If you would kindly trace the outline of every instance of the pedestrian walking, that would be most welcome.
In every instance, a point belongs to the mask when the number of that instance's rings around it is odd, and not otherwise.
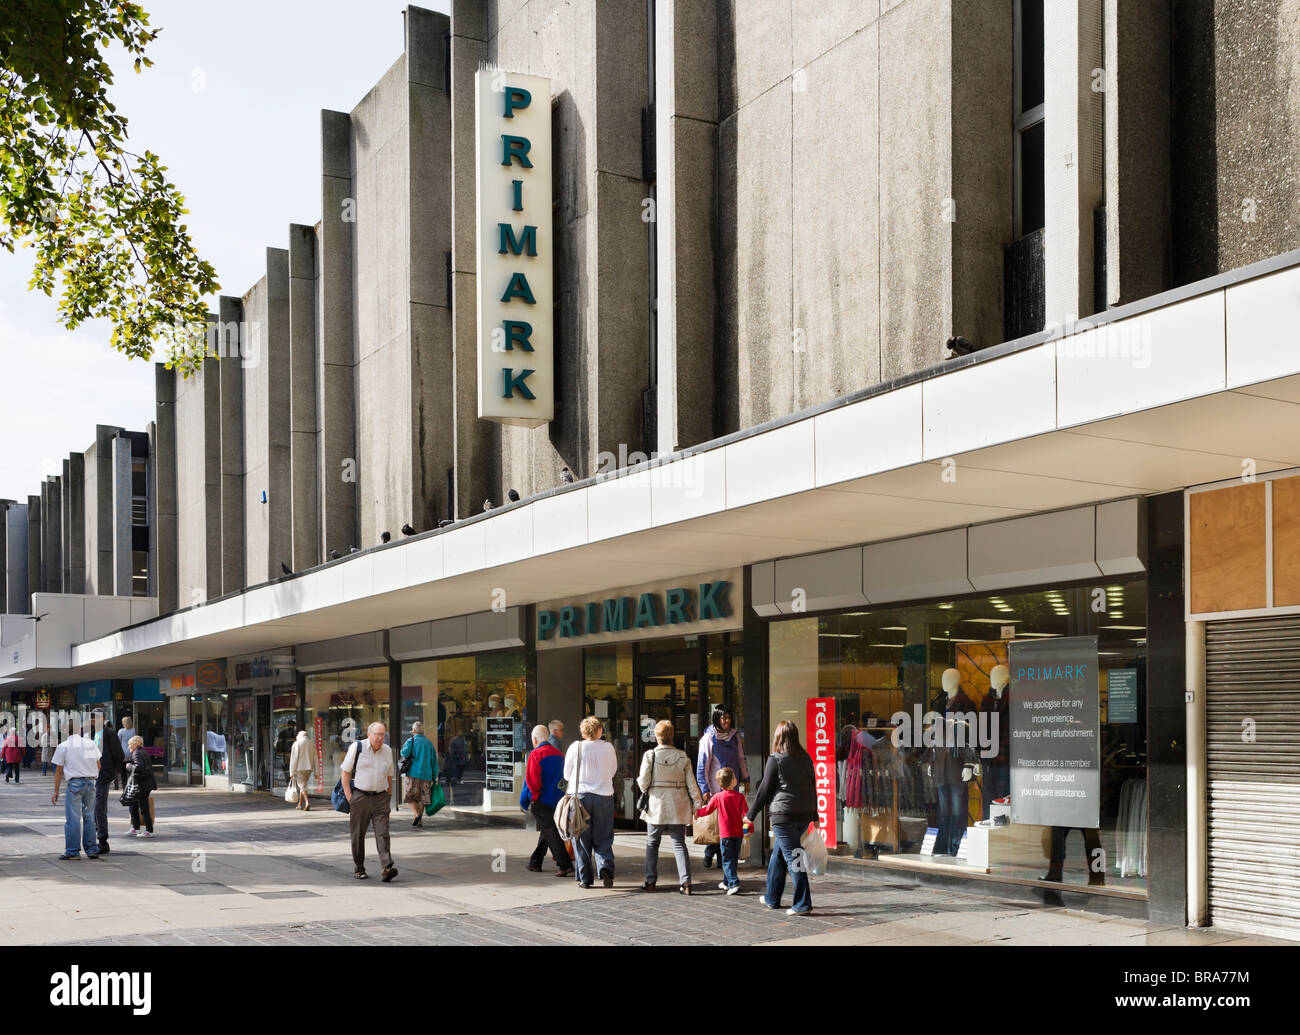
[[[558,750],[564,751],[562,742],[565,731],[565,725],[560,719],[553,719],[548,723],[549,739],[549,743]]]
[[[54,747],[49,729],[47,727],[42,729],[40,736],[40,754],[42,766],[42,776],[47,775],[52,765],[52,759],[54,751]]]
[[[127,836],[141,836],[140,830],[142,819],[145,829],[142,836],[150,839],[153,835],[153,814],[149,799],[151,794],[157,787],[151,758],[145,750],[143,738],[135,734],[128,741],[129,760],[125,764],[128,784],[123,797],[130,795],[130,782],[134,781],[136,792],[127,799],[131,817],[131,829]]]
[[[563,839],[555,825],[554,811],[564,793],[560,788],[564,770],[564,755],[550,740],[550,731],[547,726],[538,725],[530,732],[533,748],[527,758],[524,784],[520,798],[520,809],[531,814],[536,822],[539,835],[536,846],[526,867],[529,871],[540,872],[548,847],[557,867],[555,877],[566,877],[573,874],[573,866]]]
[[[752,824],[760,811],[766,807],[775,842],[768,867],[766,889],[760,903],[768,908],[779,909],[788,870],[794,873],[794,901],[787,915],[804,917],[813,911],[807,867],[801,846],[801,836],[816,817],[816,797],[814,768],[811,758],[800,743],[798,727],[791,721],[783,721],[777,724],[770,754],[747,816]]]
[[[737,781],[736,775],[730,767],[722,767],[716,774],[720,789],[696,813],[697,817],[702,817],[716,811],[719,817],[719,828],[721,867],[724,880],[717,886],[729,895],[739,894],[740,884],[737,868],[747,820],[745,816],[748,806],[744,795],[736,791]]]
[[[95,823],[101,854],[109,852],[108,796],[113,785],[120,778],[125,779],[126,756],[118,737],[101,712],[94,712],[90,716],[95,744],[101,754],[101,766],[96,779],[95,794]]]
[[[367,830],[373,825],[377,850],[382,867],[381,880],[390,883],[398,874],[390,852],[390,813],[394,767],[391,748],[385,743],[386,727],[382,722],[373,722],[368,729],[366,738],[359,739],[348,752],[341,766],[341,780],[344,794],[350,805],[351,850],[357,879],[366,879],[365,860],[365,841]]]
[[[123,715],[118,731],[118,738],[124,755],[129,755],[129,750],[128,745],[131,738],[136,735],[136,731],[133,725],[133,721],[131,715]]]
[[[591,818],[588,828],[573,841],[577,880],[582,888],[592,888],[595,876],[599,877],[606,888],[612,888],[615,874],[615,862],[613,853],[614,809],[613,777],[617,770],[617,755],[613,745],[602,739],[603,725],[597,717],[589,716],[580,723],[581,740],[571,745],[565,756],[564,775],[567,787],[572,787]],[[578,779],[579,757],[581,757],[581,780]]]
[[[4,735],[0,752],[3,756],[3,760],[5,767],[5,782],[9,783],[11,778],[16,785],[21,783],[21,764],[24,746],[16,727],[11,727],[8,733]]]
[[[696,777],[700,790],[707,796],[717,794],[720,789],[718,774],[723,767],[729,768],[738,776],[741,783],[747,786],[749,778],[742,736],[735,727],[734,715],[730,708],[720,707],[712,711],[711,724],[706,730],[699,743],[696,771]],[[705,845],[704,866],[709,869],[719,850],[719,845]]]
[[[289,770],[290,778],[297,788],[296,808],[303,811],[310,811],[308,788],[311,777],[315,770],[315,759],[307,730],[299,730],[291,748]]]
[[[413,817],[412,826],[421,827],[425,807],[430,804],[433,782],[438,776],[436,752],[432,742],[425,736],[423,722],[415,721],[412,726],[412,735],[401,748],[401,758],[411,760],[403,778],[405,784],[403,802],[412,806]]]
[[[68,779],[65,800],[65,849],[59,860],[78,860],[83,846],[88,859],[98,859],[98,843],[94,819],[95,783],[100,767],[100,752],[92,739],[73,732],[58,746],[53,754],[54,772],[54,784],[51,802],[57,805],[60,785],[66,772]]]
[[[686,843],[686,829],[696,809],[701,806],[702,798],[692,774],[689,756],[683,751],[673,746],[674,728],[671,722],[662,719],[653,729],[658,745],[644,753],[637,782],[644,795],[645,806],[640,816],[647,824],[645,863],[646,876],[641,890],[654,891],[657,883],[658,852],[662,837],[666,834],[671,840],[679,877],[679,892],[691,895],[689,856]]]

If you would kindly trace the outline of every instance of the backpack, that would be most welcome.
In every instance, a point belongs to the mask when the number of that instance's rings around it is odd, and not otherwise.
[[[346,814],[350,814],[350,803],[344,792],[341,774],[333,789],[331,796],[332,805],[335,811]],[[353,747],[348,751],[353,760],[353,775],[355,775],[356,766],[359,759],[361,741],[354,741]],[[348,757],[345,756],[345,764]]]

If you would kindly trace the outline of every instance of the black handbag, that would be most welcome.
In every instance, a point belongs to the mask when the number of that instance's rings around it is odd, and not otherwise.
[[[141,789],[140,784],[134,772],[132,772],[125,784],[120,799],[120,804],[124,806],[129,806],[139,803],[141,796]]]
[[[400,775],[408,775],[413,763],[413,755],[405,755],[400,757],[398,765],[398,771]]]
[[[656,749],[652,748],[647,754],[651,755],[652,759],[650,778],[650,786],[640,793],[636,802],[636,811],[639,813],[648,811],[649,805],[649,792],[653,788],[655,761],[653,757]]]

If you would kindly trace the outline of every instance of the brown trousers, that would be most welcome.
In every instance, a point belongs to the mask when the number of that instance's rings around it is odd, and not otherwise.
[[[386,870],[394,865],[390,850],[390,794],[385,791],[370,793],[354,789],[350,809],[351,835],[351,846],[355,870],[359,872],[365,869],[365,840],[368,829],[373,824],[377,849],[382,868]]]

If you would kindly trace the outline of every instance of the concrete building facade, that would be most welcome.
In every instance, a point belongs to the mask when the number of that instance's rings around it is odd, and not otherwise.
[[[887,865],[911,881],[973,876],[999,894],[1044,895],[1174,922],[1300,935],[1297,903],[1266,888],[1300,876],[1233,790],[1253,780],[1290,811],[1291,763],[1229,751],[1218,734],[1245,703],[1223,680],[1226,644],[1259,639],[1268,658],[1300,641],[1299,363],[1290,332],[1300,312],[1300,189],[1288,173],[1300,60],[1289,3],[886,0],[453,0],[450,16],[407,7],[401,56],[351,112],[321,112],[319,223],[293,224],[246,295],[219,299],[202,368],[186,380],[159,366],[156,421],[144,440],[100,427],[94,446],[5,521],[6,592],[122,594],[142,548],[158,616],[92,639],[86,623],[46,630],[0,673],[14,689],[105,678],[159,678],[167,704],[157,735],[168,779],[257,792],[284,786],[284,734],[314,732],[324,793],[354,725],[382,718],[399,739],[417,718],[433,725],[461,807],[508,812],[524,756],[510,736],[540,720],[598,715],[620,754],[619,821],[639,821],[625,797],[648,723],[671,718],[684,748],[697,755],[717,707],[733,711],[755,777],[778,720],[804,723],[833,701],[834,759],[848,768],[821,823],[840,867]],[[479,165],[475,78],[497,74],[549,79],[553,235],[555,418],[534,428],[478,418],[480,356],[491,331],[479,323]],[[903,740],[901,714],[1004,713],[1035,690],[1030,659],[1041,651],[1085,652],[1088,746],[1085,811],[1035,811],[1023,745],[970,760],[972,776],[946,780]],[[136,462],[145,460],[149,520],[142,538],[122,522]],[[1289,694],[1252,670],[1252,694]]]

